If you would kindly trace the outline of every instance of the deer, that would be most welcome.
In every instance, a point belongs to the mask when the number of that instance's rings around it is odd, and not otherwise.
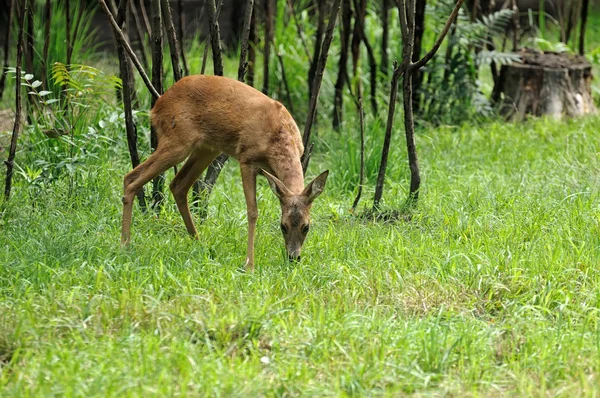
[[[248,240],[245,268],[249,271],[254,270],[254,250],[255,232],[258,215],[256,196],[256,179],[260,173],[266,178],[272,191],[279,200],[281,211],[280,226],[289,260],[300,260],[302,247],[310,228],[310,213],[313,200],[323,192],[328,176],[328,170],[321,173],[305,187],[301,158],[304,148],[300,132],[293,118],[283,105],[250,86],[236,80],[218,76],[196,75],[182,78],[159,97],[151,111],[151,123],[156,132],[158,143],[153,153],[124,177],[121,245],[126,247],[130,242],[130,233],[134,197],[145,184],[163,172],[187,159],[170,184],[170,188],[188,233],[195,239],[200,239],[189,210],[188,193],[191,187],[213,160],[223,152],[239,162],[247,210]]]

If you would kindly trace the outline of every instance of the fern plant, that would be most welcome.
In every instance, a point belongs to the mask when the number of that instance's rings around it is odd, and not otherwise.
[[[69,192],[81,171],[80,166],[85,164],[87,158],[96,156],[98,143],[106,140],[99,135],[103,119],[107,116],[104,111],[113,107],[107,106],[116,89],[122,86],[120,79],[112,75],[106,75],[98,69],[85,65],[67,65],[57,62],[52,67],[51,81],[57,89],[58,94],[50,90],[43,90],[41,81],[35,79],[33,74],[22,72],[20,79],[21,85],[27,88],[27,95],[34,98],[30,125],[26,135],[24,134],[25,147],[31,149],[35,148],[36,158],[31,164],[22,168],[16,167],[29,185],[37,190],[65,174],[69,176]],[[9,68],[8,73],[16,74],[15,68]]]
[[[516,53],[495,50],[493,46],[495,40],[504,37],[506,30],[514,15],[512,10],[501,10],[471,22],[462,9],[458,20],[453,27],[448,37],[446,51],[440,51],[428,66],[420,94],[420,106],[422,118],[436,124],[443,123],[457,123],[477,115],[488,115],[492,110],[490,102],[484,94],[483,84],[480,71],[482,67],[494,64],[498,66],[509,63],[521,61]],[[443,19],[450,11],[453,6],[452,1],[440,1],[431,12],[434,19]],[[434,26],[443,26],[436,22]]]

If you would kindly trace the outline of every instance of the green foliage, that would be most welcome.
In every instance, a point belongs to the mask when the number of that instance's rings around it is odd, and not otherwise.
[[[31,74],[21,72],[21,85],[27,88],[27,94],[32,100],[33,116],[21,143],[32,156],[25,162],[26,166],[17,165],[18,172],[33,189],[31,193],[34,197],[44,193],[44,188],[49,188],[64,175],[69,176],[71,186],[86,176],[86,165],[92,158],[97,157],[100,151],[106,151],[106,146],[114,139],[103,135],[99,131],[106,122],[107,113],[112,114],[109,118],[112,123],[116,123],[118,112],[106,102],[121,86],[121,81],[114,76],[105,74],[93,67],[84,65],[71,65],[70,67],[58,62],[52,66],[52,82],[58,89],[59,95],[55,96],[53,92],[48,90],[41,90],[42,83]],[[15,68],[10,68],[8,73],[15,75]]]
[[[513,53],[487,49],[496,39],[504,36],[506,28],[513,16],[513,10],[501,10],[473,22],[461,11],[458,21],[453,27],[447,39],[447,47],[439,52],[425,69],[424,83],[420,93],[422,118],[429,122],[454,124],[478,117],[491,115],[492,108],[488,98],[483,94],[479,75],[481,66],[489,67],[493,63],[499,68],[503,64],[520,61],[519,57]],[[432,13],[438,21],[435,26],[442,27],[445,19],[453,6],[453,2],[440,2]]]
[[[71,32],[73,52],[73,58],[71,62],[80,64],[89,63],[97,57],[96,53],[100,43],[97,38],[97,28],[93,28],[93,21],[97,6],[88,6],[87,2],[71,1]],[[49,47],[47,63],[47,78],[50,79],[52,72],[51,67],[56,62],[67,63],[66,28],[66,21],[64,1],[52,1],[52,15],[50,28]],[[41,77],[43,60],[43,51],[45,40],[45,4],[36,1],[34,20],[34,40],[35,50],[33,71],[26,71]]]

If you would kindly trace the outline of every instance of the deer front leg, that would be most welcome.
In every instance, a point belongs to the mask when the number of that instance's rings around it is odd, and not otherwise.
[[[256,200],[256,171],[254,167],[248,164],[241,163],[241,173],[244,191],[247,207],[248,229],[248,240],[246,264],[246,269],[249,271],[253,271],[254,267],[254,238],[256,225],[258,216],[258,212]]]

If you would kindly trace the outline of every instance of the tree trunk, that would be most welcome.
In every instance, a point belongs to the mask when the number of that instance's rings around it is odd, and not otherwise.
[[[251,23],[253,15],[254,7],[254,0],[247,0],[241,37],[241,41],[240,58],[238,69],[238,80],[244,83],[244,79],[246,72],[248,64],[246,60],[248,51],[249,43],[249,39],[251,31]]]
[[[265,0],[265,35],[264,48],[263,59],[264,63],[263,82],[262,92],[265,94],[269,94],[270,64],[270,55],[274,32],[274,15],[273,4],[272,0]]]
[[[366,15],[366,0],[360,0],[360,2],[354,1],[355,8],[354,13],[355,20],[353,29],[351,47],[353,71],[353,76],[356,76],[357,72],[358,65],[358,61],[360,57],[360,44],[362,35],[361,34],[361,28],[364,24],[364,22]]]
[[[303,136],[303,143],[305,151],[302,158],[303,172],[306,172],[310,160],[312,144],[309,147],[312,126],[316,115],[316,111],[324,70],[326,66],[329,50],[333,37],[337,18],[341,5],[341,0],[335,0],[330,13],[329,20],[318,62],[312,87],[312,93],[309,104],[309,108]]]
[[[381,55],[381,71],[383,76],[387,78],[388,74],[389,60],[388,61],[389,33],[389,14],[390,0],[383,0],[382,9],[382,32]]]
[[[8,158],[6,162],[7,169],[6,174],[4,198],[6,202],[9,200],[11,192],[14,163],[18,138],[20,133],[21,125],[22,104],[21,93],[21,86],[20,82],[22,58],[23,58],[23,42],[25,19],[25,14],[27,10],[26,2],[22,2],[20,11],[18,15],[19,26],[17,42],[16,76],[17,77],[15,98],[16,106],[15,120],[10,145]],[[18,8],[17,5],[19,2],[14,4],[15,12]]]
[[[0,100],[2,99],[5,86],[6,78],[6,71],[9,66],[10,35],[12,24],[12,19],[13,11],[16,9],[15,4],[15,0],[9,0],[9,6],[7,18],[8,19],[8,23],[6,28],[6,32],[4,44],[4,61],[3,68],[0,79]]]
[[[395,110],[397,99],[398,83],[401,72],[400,68],[396,66],[392,77],[390,95],[388,107],[388,113],[384,140],[375,191],[373,209],[375,211],[379,210],[383,192],[384,185],[391,140],[392,131],[394,123]]]
[[[146,9],[145,4],[145,0],[139,0],[139,5],[147,35],[150,37],[152,34],[152,30],[149,18]],[[137,1],[135,0],[129,0],[132,1]]]
[[[152,0],[152,84],[160,95],[163,91],[162,71],[163,51],[163,35],[161,5],[161,0]],[[153,208],[160,208],[164,199],[163,190],[165,177],[163,173],[153,179],[153,192],[152,196],[153,200]],[[151,147],[154,152],[158,145],[158,141],[155,128],[151,125]],[[156,102],[157,98],[153,98],[151,104],[152,108]]]
[[[131,12],[134,18],[135,25],[135,29],[139,43],[139,48],[141,55],[142,61],[146,69],[148,69],[150,64],[148,58],[145,48],[144,32],[142,23],[136,4],[135,6],[135,1],[132,0],[128,2],[131,8]]]
[[[409,70],[404,76],[403,87],[404,118],[406,142],[410,172],[410,187],[408,201],[410,203],[415,203],[418,201],[420,185],[420,174],[414,134],[414,117],[412,105],[412,78],[414,72]]]
[[[421,57],[422,43],[422,39],[425,29],[425,18],[426,0],[416,0],[415,19],[415,25],[414,48],[412,60],[414,63]],[[412,95],[413,109],[415,113],[419,113],[420,109],[420,91],[423,80],[423,73],[421,70],[417,70],[413,77]]]
[[[122,100],[124,111],[127,140],[132,167],[133,168],[137,167],[140,163],[140,159],[137,149],[137,128],[133,119],[133,103],[132,94],[135,93],[132,68],[126,50],[117,38],[116,42],[119,61],[119,66],[122,83]],[[126,36],[126,10],[127,4],[125,1],[121,1],[117,12],[116,19],[118,26]],[[145,212],[146,204],[144,190],[143,188],[138,191],[137,195],[140,206]],[[116,38],[117,32],[113,32]]]
[[[333,116],[333,128],[339,131],[343,116],[343,87],[346,82],[348,58],[350,35],[350,30],[352,15],[350,0],[343,0],[342,7],[341,40],[341,51],[339,61],[338,75],[335,85],[334,107]]]
[[[316,35],[315,39],[315,43],[314,52],[308,74],[309,94],[309,98],[312,98],[313,94],[312,90],[313,88],[313,84],[318,65],[320,54],[322,47],[323,36],[325,25],[326,1],[318,1],[318,22]]]
[[[252,13],[250,28],[249,37],[248,62],[247,69],[247,84],[254,87],[254,74],[256,58],[256,47],[258,43],[257,34],[257,19],[256,12]]]
[[[190,74],[189,67],[185,53],[185,43],[184,28],[183,13],[183,9],[182,0],[178,0],[178,32],[180,47],[180,54],[184,70],[184,74],[187,76]]]
[[[519,121],[529,115],[539,116],[548,115],[556,119],[560,119],[564,117],[573,117],[596,113],[591,91],[592,69],[588,61],[582,56],[563,53],[538,53],[531,50],[521,52],[524,63],[504,65],[501,70],[499,82],[494,91],[495,98],[502,101],[501,109],[507,118]]]
[[[178,40],[176,36],[175,27],[173,21],[172,11],[168,0],[162,0],[161,6],[161,10],[163,14],[164,21],[164,25],[166,28],[167,33],[167,37],[169,44],[170,54],[174,78],[175,82],[179,81],[182,77],[183,72],[181,66],[179,56],[180,53]]]
[[[72,59],[73,46],[71,34],[71,13],[70,0],[65,0],[66,27],[66,36],[67,56],[66,63],[68,67],[71,63]]]
[[[587,23],[588,16],[589,0],[583,0],[582,4],[581,13],[580,37],[579,44],[579,54],[584,56],[585,52],[585,34]]]
[[[201,189],[197,196],[197,201],[201,219],[206,219],[208,212],[208,199],[219,175],[225,163],[228,159],[228,155],[221,153],[208,167],[204,180],[201,184]],[[223,76],[223,66],[221,40],[218,18],[218,11],[216,7],[215,0],[209,0],[208,6],[208,10],[210,26],[210,36],[213,58],[214,74],[218,76]]]
[[[52,10],[52,5],[51,0],[46,0],[45,11],[45,24],[44,33],[45,37],[42,55],[42,74],[41,72],[42,86],[43,90],[48,90],[48,72],[47,68],[48,56],[50,40],[50,34]]]
[[[26,73],[30,73],[36,75],[36,71],[34,69],[33,61],[35,49],[34,48],[34,20],[33,15],[35,11],[35,4],[33,0],[23,0],[27,2],[26,23],[25,48],[25,57]],[[36,105],[34,97],[26,94],[28,111],[27,112],[27,119],[30,123],[33,115],[33,110]]]

